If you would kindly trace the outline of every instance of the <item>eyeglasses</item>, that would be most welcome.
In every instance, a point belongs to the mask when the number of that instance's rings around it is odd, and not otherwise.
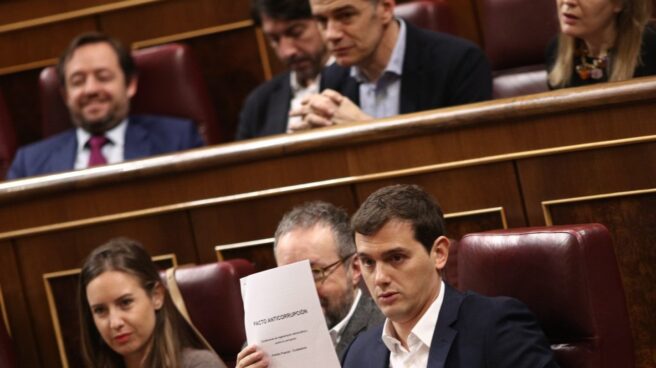
[[[352,253],[348,255],[331,264],[321,268],[312,268],[311,270],[315,283],[323,283],[337,268],[337,266],[343,263],[353,256],[356,253]]]

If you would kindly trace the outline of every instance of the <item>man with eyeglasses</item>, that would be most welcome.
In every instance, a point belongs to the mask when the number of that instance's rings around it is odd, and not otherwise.
[[[274,249],[277,265],[284,265],[308,259],[310,262],[318,294],[325,318],[338,355],[340,359],[346,349],[359,333],[372,326],[382,323],[384,317],[368,294],[361,291],[358,287],[361,277],[360,266],[355,253],[355,246],[347,213],[343,210],[325,202],[315,201],[296,207],[286,214],[280,222],[276,231]],[[250,345],[239,353],[237,359],[237,367],[261,368],[268,367],[269,361],[265,353],[254,345]]]
[[[379,189],[368,197],[353,216],[352,222],[363,279],[375,301],[387,318],[384,324],[359,335],[348,349],[343,360],[343,368],[482,368],[487,367],[506,368],[557,368],[549,343],[535,318],[526,305],[515,299],[506,297],[487,297],[471,292],[462,293],[443,282],[441,275],[448,259],[450,242],[446,236],[442,210],[434,199],[420,187],[413,185],[394,185]]]

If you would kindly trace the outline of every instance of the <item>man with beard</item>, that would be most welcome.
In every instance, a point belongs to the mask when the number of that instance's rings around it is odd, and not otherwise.
[[[236,137],[239,140],[293,131],[290,128],[298,118],[290,119],[288,114],[290,109],[300,107],[303,98],[318,93],[320,89],[320,72],[327,63],[329,56],[324,44],[318,27],[312,16],[308,0],[253,0],[251,11],[254,22],[259,25],[277,56],[290,70],[280,74],[256,88],[247,98],[242,109]]]
[[[137,92],[137,72],[131,54],[117,41],[100,33],[87,33],[75,38],[59,60],[57,70],[63,96],[75,128],[22,148],[18,152],[7,175],[7,179],[12,179],[83,168],[203,146],[203,142],[194,124],[190,121],[158,116],[128,116],[130,100]]]
[[[353,216],[352,222],[359,261],[364,282],[386,319],[384,324],[359,335],[346,352],[342,366],[346,368],[398,368],[423,367],[476,368],[493,367],[557,368],[550,346],[536,318],[522,302],[509,297],[487,297],[468,291],[463,293],[451,287],[441,279],[449,254],[450,240],[446,237],[442,210],[433,197],[417,185],[391,185],[377,190],[368,197]]]
[[[358,287],[361,277],[360,266],[355,254],[355,246],[348,216],[345,211],[325,202],[316,201],[307,203],[293,209],[285,215],[279,224],[275,234],[274,252],[278,265],[284,265],[308,259],[310,262],[318,294],[325,318],[338,355],[341,359],[345,350],[359,333],[382,322],[384,318],[368,294],[361,291]],[[238,354],[237,367],[244,368],[267,367],[269,362],[266,354],[255,345],[250,345]]]

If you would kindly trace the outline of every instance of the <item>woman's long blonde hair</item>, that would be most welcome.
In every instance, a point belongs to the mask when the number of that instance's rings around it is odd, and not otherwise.
[[[620,81],[632,78],[636,67],[641,63],[640,56],[643,32],[650,18],[652,10],[652,0],[608,0],[612,1],[621,1],[622,9],[616,16],[615,22],[617,34],[612,55],[609,55],[610,69],[608,81]],[[563,87],[569,85],[574,68],[574,55],[582,40],[560,33],[558,41],[557,56],[553,67],[549,72],[549,85],[555,88]]]

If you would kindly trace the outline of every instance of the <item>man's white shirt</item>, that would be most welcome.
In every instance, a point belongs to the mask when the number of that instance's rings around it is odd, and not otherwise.
[[[390,319],[386,319],[382,334],[382,340],[390,352],[390,368],[426,368],[428,364],[428,358],[430,351],[430,347],[438,317],[444,299],[445,289],[445,284],[441,280],[440,285],[440,290],[438,296],[413,328],[407,339],[408,349],[404,348],[398,338]]]

